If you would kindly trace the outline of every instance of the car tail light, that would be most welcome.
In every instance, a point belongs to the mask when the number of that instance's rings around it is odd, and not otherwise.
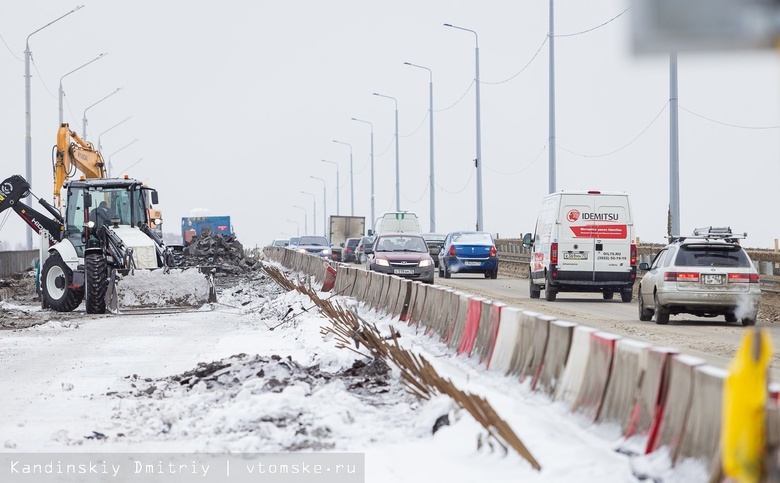
[[[553,242],[552,244],[551,242],[550,259],[550,263],[555,264],[557,264],[558,260],[558,244],[557,242]]]
[[[665,272],[664,277],[664,281],[679,282],[699,282],[699,273],[695,272]]]
[[[636,265],[637,259],[637,247],[635,243],[630,244],[630,265]]]
[[[495,246],[491,246],[490,252],[489,255],[490,257],[494,257],[497,256],[497,250]]]
[[[456,252],[455,247],[454,245],[451,245],[448,253],[450,257],[451,256],[456,256]]]
[[[759,283],[759,274],[741,273],[728,273],[728,279],[729,283]]]

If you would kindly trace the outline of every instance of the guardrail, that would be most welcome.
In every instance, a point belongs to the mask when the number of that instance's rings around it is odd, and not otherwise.
[[[25,250],[23,251],[4,251],[0,252],[0,277],[7,277],[24,272],[30,269],[34,260],[38,258],[39,254],[38,250]]]

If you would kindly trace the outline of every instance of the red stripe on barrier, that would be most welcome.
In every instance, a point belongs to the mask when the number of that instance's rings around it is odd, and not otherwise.
[[[335,269],[326,262],[323,262],[323,266],[326,272],[324,281],[322,287],[322,292],[328,292],[332,290],[336,282],[336,277],[337,273]]]
[[[465,353],[470,356],[475,343],[481,315],[481,309],[483,298],[475,297],[471,297],[468,301],[468,310],[466,319],[466,323],[460,344],[457,350],[458,355]]]
[[[480,358],[480,363],[485,362],[486,368],[490,369],[490,363],[495,347],[497,337],[500,325],[500,318],[502,309],[507,305],[499,302],[492,302],[489,337],[485,356]]]
[[[648,352],[647,364],[639,392],[639,396],[633,409],[630,420],[624,429],[624,436],[628,438],[637,435],[648,435],[648,445],[657,435],[657,428],[665,405],[669,376],[669,360],[679,352],[675,349],[651,347]]]
[[[590,353],[586,365],[583,383],[575,400],[574,409],[584,414],[592,421],[596,420],[601,407],[610,376],[616,340],[620,339],[620,336],[604,332],[597,332],[590,335]]]

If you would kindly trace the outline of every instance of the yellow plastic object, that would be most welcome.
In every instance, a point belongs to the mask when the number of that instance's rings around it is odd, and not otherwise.
[[[772,354],[770,337],[765,329],[757,330],[746,331],[741,345],[729,367],[730,373],[724,384],[721,443],[721,457],[724,476],[739,482],[758,482],[761,478],[763,455],[765,448],[765,406],[768,394],[767,387],[767,370]]]

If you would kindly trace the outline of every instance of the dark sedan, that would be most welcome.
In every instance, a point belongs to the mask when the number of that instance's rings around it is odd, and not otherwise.
[[[446,236],[445,234],[432,233],[428,233],[422,235],[428,247],[430,254],[434,261],[436,267],[438,267],[438,257],[439,253],[443,247]]]
[[[379,272],[422,281],[428,283],[433,283],[434,277],[434,264],[424,240],[419,234],[407,233],[399,233],[397,234],[383,234],[377,236],[372,247],[373,253],[369,254],[367,265],[370,270]]]
[[[360,238],[348,238],[346,241],[342,250],[341,261],[345,263],[359,263],[357,256],[357,249],[360,242]]]
[[[316,255],[322,258],[331,258],[332,251],[328,240],[323,236],[301,236],[294,248],[296,251],[312,255]]]
[[[446,236],[444,245],[439,254],[439,277],[449,278],[454,273],[483,273],[486,278],[497,279],[498,269],[498,260],[497,251],[491,234],[486,232],[462,231],[464,232],[452,232]]]

